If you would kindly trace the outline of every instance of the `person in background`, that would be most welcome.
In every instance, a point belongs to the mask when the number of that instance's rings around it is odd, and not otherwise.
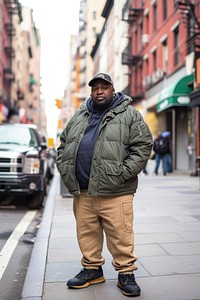
[[[155,166],[154,171],[155,175],[159,175],[158,174],[160,163],[161,161],[162,163],[163,175],[166,176],[169,171],[169,165],[167,159],[167,154],[169,153],[170,149],[169,139],[168,141],[165,136],[164,138],[162,132],[159,132],[157,137],[154,141],[153,146],[153,150],[155,154]]]
[[[20,123],[20,120],[19,115],[17,110],[13,108],[10,108],[9,111],[8,117],[7,119],[8,123],[12,123],[12,124],[16,123]]]
[[[166,147],[166,151],[163,159],[164,167],[164,168],[166,172],[167,173],[165,174],[173,172],[172,171],[172,167],[171,150],[171,138],[170,140],[171,135],[170,131],[166,131],[162,132],[162,138],[165,139]]]
[[[104,232],[107,240],[107,246],[113,258],[112,264],[118,273],[118,286],[126,296],[140,296],[141,289],[135,280],[133,272],[137,269],[134,251],[133,210],[133,198],[138,186],[138,175],[144,168],[150,155],[152,147],[152,136],[140,113],[132,105],[132,98],[120,92],[115,92],[113,82],[110,76],[104,73],[99,73],[90,80],[91,93],[85,104],[82,105],[69,122],[60,137],[60,144],[57,149],[57,167],[68,190],[74,197],[74,212],[77,228],[77,236],[82,256],[81,261],[83,268],[76,276],[66,282],[69,288],[78,289],[87,287],[92,284],[105,282],[102,266],[105,262],[102,253]]]
[[[147,162],[146,164],[143,169],[143,171],[142,169],[143,174],[148,175],[147,166]]]

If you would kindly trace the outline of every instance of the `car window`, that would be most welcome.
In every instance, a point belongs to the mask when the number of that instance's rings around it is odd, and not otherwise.
[[[36,136],[33,129],[24,127],[12,126],[0,126],[0,144],[15,144],[25,146],[30,146],[34,147],[38,146],[38,144]]]
[[[38,143],[34,130],[30,129],[30,135],[31,137],[29,142],[29,146],[36,147],[38,146]]]

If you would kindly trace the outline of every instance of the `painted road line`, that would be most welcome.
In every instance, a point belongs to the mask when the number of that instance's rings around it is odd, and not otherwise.
[[[24,216],[11,235],[2,249],[0,253],[0,281],[1,279],[13,253],[21,237],[24,233],[32,221],[36,214],[36,211],[28,211]]]

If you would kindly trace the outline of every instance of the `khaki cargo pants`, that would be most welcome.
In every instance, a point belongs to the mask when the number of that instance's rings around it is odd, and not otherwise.
[[[137,259],[134,254],[134,243],[133,220],[133,195],[126,195],[114,197],[96,197],[88,196],[86,192],[81,192],[80,196],[74,196],[74,213],[77,225],[77,236],[80,249],[83,255],[81,263],[82,262],[83,267],[88,268],[96,268],[104,264],[104,259],[102,255],[103,242],[104,232],[106,237],[107,247],[111,254],[113,259],[112,263],[116,271],[123,273],[128,273],[138,269],[134,263]]]

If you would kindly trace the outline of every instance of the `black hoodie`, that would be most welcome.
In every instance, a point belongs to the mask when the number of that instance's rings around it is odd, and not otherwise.
[[[87,108],[90,113],[90,116],[88,124],[82,140],[81,140],[78,151],[76,161],[76,177],[79,183],[81,189],[87,189],[89,180],[91,166],[93,153],[95,145],[99,130],[99,127],[103,118],[106,113],[124,101],[124,95],[118,92],[105,110],[100,112],[95,109],[93,103],[92,98],[89,98],[86,103]]]

